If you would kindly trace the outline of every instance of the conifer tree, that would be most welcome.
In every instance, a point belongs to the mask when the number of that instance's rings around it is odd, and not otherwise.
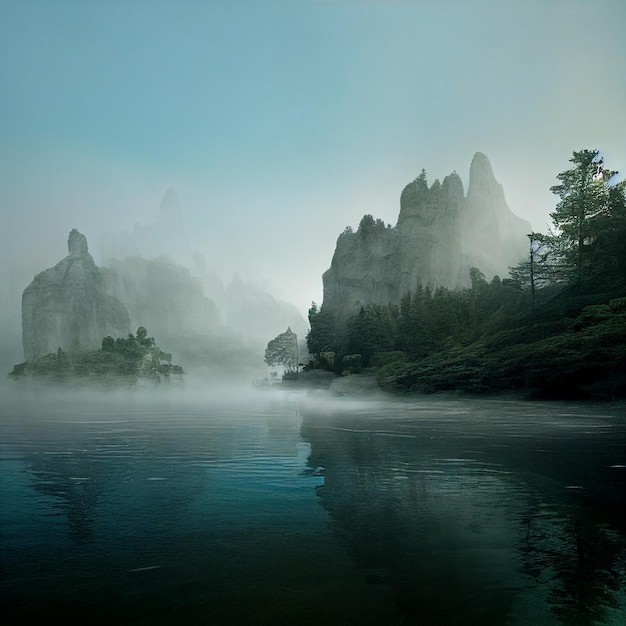
[[[551,191],[560,198],[555,210],[551,215],[556,231],[554,243],[560,257],[565,266],[570,282],[578,288],[589,273],[591,246],[597,233],[593,231],[596,218],[609,210],[609,180],[616,173],[606,169],[598,150],[586,150],[574,151],[570,161],[574,167],[557,175],[560,184],[551,187]]]

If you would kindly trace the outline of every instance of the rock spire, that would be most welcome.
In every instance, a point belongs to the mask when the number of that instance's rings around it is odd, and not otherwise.
[[[22,301],[22,337],[25,360],[30,360],[57,350],[72,351],[100,348],[103,337],[110,335],[115,337],[124,336],[130,331],[129,315],[125,307],[116,299],[107,294],[104,289],[102,275],[89,253],[86,237],[74,228],[68,238],[68,255],[53,267],[38,274],[23,292]]]
[[[360,306],[371,304],[399,304],[403,297],[421,287],[429,289],[467,287],[470,281],[469,269],[476,266],[490,280],[494,275],[507,276],[509,267],[514,265],[526,254],[527,242],[526,234],[531,230],[530,224],[513,213],[507,205],[502,187],[496,180],[488,158],[483,153],[476,153],[472,159],[468,191],[465,196],[461,179],[456,172],[429,186],[424,171],[402,191],[397,226],[386,229],[382,223],[363,232],[345,232],[339,237],[330,268],[323,274],[324,294],[323,306],[345,316],[357,312]]]

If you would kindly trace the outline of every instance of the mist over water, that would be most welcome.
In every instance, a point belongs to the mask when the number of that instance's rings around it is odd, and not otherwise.
[[[232,387],[184,384],[113,391],[4,385],[0,407],[1,510],[0,520],[2,618],[9,624],[61,619],[63,623],[368,624],[620,624],[626,608],[625,581],[626,414],[623,406],[434,398],[420,399],[352,399],[298,391],[254,390],[249,384]]]

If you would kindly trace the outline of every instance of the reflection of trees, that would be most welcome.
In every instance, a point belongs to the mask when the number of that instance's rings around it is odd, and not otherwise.
[[[620,589],[619,563],[626,558],[623,538],[595,515],[592,507],[581,504],[567,506],[563,505],[549,515],[538,507],[530,507],[523,521],[525,533],[520,545],[524,571],[540,583],[549,585],[550,590],[548,600],[552,606],[552,611],[563,625],[589,626],[606,621],[607,609],[617,607],[614,593]]]
[[[98,481],[94,465],[84,454],[69,457],[65,455],[51,455],[34,454],[25,458],[32,473],[34,489],[47,496],[55,498],[53,505],[67,516],[70,539],[79,542],[87,542],[91,540],[94,517],[93,513],[97,502],[98,494]]]
[[[432,439],[424,426],[407,430],[406,423],[340,414],[327,416],[311,413],[303,417],[302,435],[311,445],[310,466],[325,466],[325,484],[318,491],[322,503],[332,517],[334,528],[356,564],[370,581],[391,583],[406,623],[451,624],[506,624],[516,612],[515,602],[544,602],[541,609],[564,625],[591,626],[606,619],[609,607],[615,606],[615,593],[623,582],[623,565],[626,554],[623,532],[623,503],[607,503],[604,509],[580,496],[584,493],[564,489],[561,480],[571,462],[581,471],[581,454],[559,450],[558,458],[544,453],[547,465],[538,467],[530,451],[506,446],[491,446],[493,439],[472,438],[471,446],[480,462],[467,458],[467,441],[444,437]],[[460,457],[458,465],[441,463],[448,457]],[[590,457],[583,460],[590,467],[598,460]]]
[[[356,565],[363,570],[365,578],[372,583],[389,583],[395,592],[398,609],[406,623],[447,624],[504,624],[514,592],[498,580],[501,575],[516,578],[515,566],[498,556],[495,562],[486,563],[478,545],[482,538],[499,545],[502,540],[491,528],[492,512],[471,496],[472,480],[432,468],[432,450],[415,438],[393,436],[393,433],[355,432],[348,428],[363,429],[363,425],[342,424],[343,430],[332,429],[329,422],[323,424],[317,416],[315,420],[303,421],[303,437],[311,443],[312,451],[309,463],[326,467],[325,484],[318,491],[323,505],[331,515],[336,533],[343,542]],[[501,528],[503,520],[498,518],[497,528]]]

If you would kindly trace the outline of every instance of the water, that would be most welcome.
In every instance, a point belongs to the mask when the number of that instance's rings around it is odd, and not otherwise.
[[[3,625],[58,621],[64,624],[458,624],[466,625],[626,624],[626,419],[624,407],[451,399],[367,400],[331,399],[299,393],[207,390],[193,394],[183,388],[116,392],[40,391],[19,387],[6,390],[1,401],[0,442],[0,588]],[[311,471],[324,466],[322,476]]]

